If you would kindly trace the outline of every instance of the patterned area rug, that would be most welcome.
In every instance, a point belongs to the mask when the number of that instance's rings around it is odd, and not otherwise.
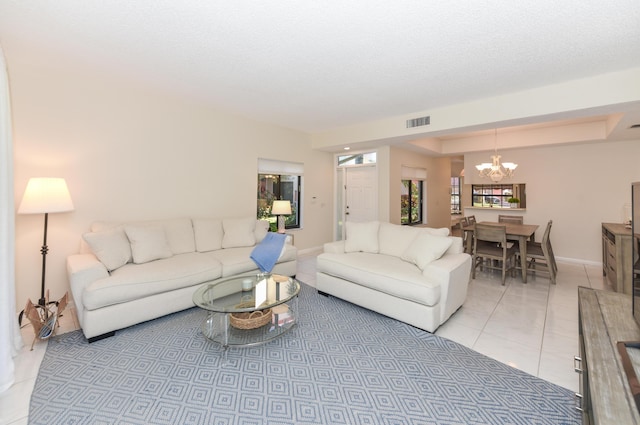
[[[29,418],[29,424],[300,424],[527,424],[579,424],[580,420],[571,391],[520,371],[452,342],[332,297],[319,296],[312,287],[302,285],[298,326],[280,338],[259,347],[229,349],[226,362],[221,348],[203,337],[199,327],[207,314],[195,308],[118,331],[114,337],[88,344],[80,331],[64,334],[49,343],[32,395]]]

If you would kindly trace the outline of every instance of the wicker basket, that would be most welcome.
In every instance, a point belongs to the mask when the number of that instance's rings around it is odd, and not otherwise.
[[[259,310],[251,312],[230,313],[230,323],[234,328],[247,330],[250,329],[255,329],[265,325],[271,321],[271,309],[264,310]],[[252,306],[252,303],[242,303],[235,307],[240,308],[244,308]]]

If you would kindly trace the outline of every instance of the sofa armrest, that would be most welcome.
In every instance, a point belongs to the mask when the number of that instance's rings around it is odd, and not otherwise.
[[[423,271],[423,275],[429,277],[430,280],[439,283],[441,287],[441,323],[443,323],[463,304],[466,298],[468,286],[471,275],[471,266],[472,260],[470,255],[465,253],[457,254],[446,254],[439,259],[426,266]]]
[[[344,240],[340,240],[340,241],[331,242],[327,243],[324,244],[324,252],[327,253],[334,253],[338,254],[345,253],[345,244]]]
[[[441,274],[449,274],[461,266],[468,259],[470,259],[470,255],[465,253],[456,253],[454,254],[446,253],[442,257],[426,265],[423,272],[425,276],[429,275],[433,275],[433,273]]]
[[[84,309],[82,296],[85,288],[94,282],[101,279],[107,278],[109,274],[105,266],[98,260],[94,254],[89,253],[87,254],[76,254],[72,255],[67,258],[67,273],[69,278],[72,294],[76,308],[77,315],[82,325],[82,313]]]

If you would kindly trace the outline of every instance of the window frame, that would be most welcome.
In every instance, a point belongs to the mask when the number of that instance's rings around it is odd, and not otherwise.
[[[451,214],[462,214],[461,195],[461,178],[457,176],[455,177],[451,177],[451,187],[450,191],[451,199]]]
[[[257,188],[257,202],[256,215],[257,219],[270,221],[270,231],[277,231],[277,216],[271,214],[271,208],[274,200],[289,200],[291,203],[292,214],[285,217],[285,230],[302,228],[302,217],[303,171],[303,164],[275,160],[263,159],[258,159]]]
[[[490,184],[473,184],[471,188],[471,207],[476,208],[512,209],[515,207],[508,202],[508,199],[514,197],[521,200],[515,208],[523,209],[526,208],[526,197],[525,184],[499,183],[492,183]]]
[[[424,223],[424,213],[423,209],[424,203],[424,180],[414,179],[401,179],[401,200],[400,221],[402,225],[415,225]],[[417,212],[417,217],[415,221],[413,220],[414,212]],[[407,195],[402,194],[405,189],[407,190]],[[408,206],[404,203],[408,201]],[[414,203],[414,201],[417,195],[417,199]],[[403,212],[406,210],[406,214]]]

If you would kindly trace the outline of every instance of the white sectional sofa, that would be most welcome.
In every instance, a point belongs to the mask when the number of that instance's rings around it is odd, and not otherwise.
[[[195,306],[191,296],[200,285],[239,274],[260,272],[257,265],[250,257],[253,248],[264,239],[268,231],[268,222],[248,217],[219,219],[209,218],[184,218],[130,223],[113,223],[97,222],[92,224],[91,231],[83,235],[81,253],[69,256],[67,260],[67,271],[79,321],[85,336],[90,342],[113,335],[116,330]],[[273,273],[295,276],[297,263],[297,250],[288,240],[279,254]]]
[[[404,226],[375,221],[364,223],[346,222],[346,240],[324,244],[324,252],[317,257],[317,289],[319,293],[332,295],[433,333],[443,323],[465,302],[470,276],[472,258],[463,252],[462,238],[450,236],[448,228],[436,229]]]

